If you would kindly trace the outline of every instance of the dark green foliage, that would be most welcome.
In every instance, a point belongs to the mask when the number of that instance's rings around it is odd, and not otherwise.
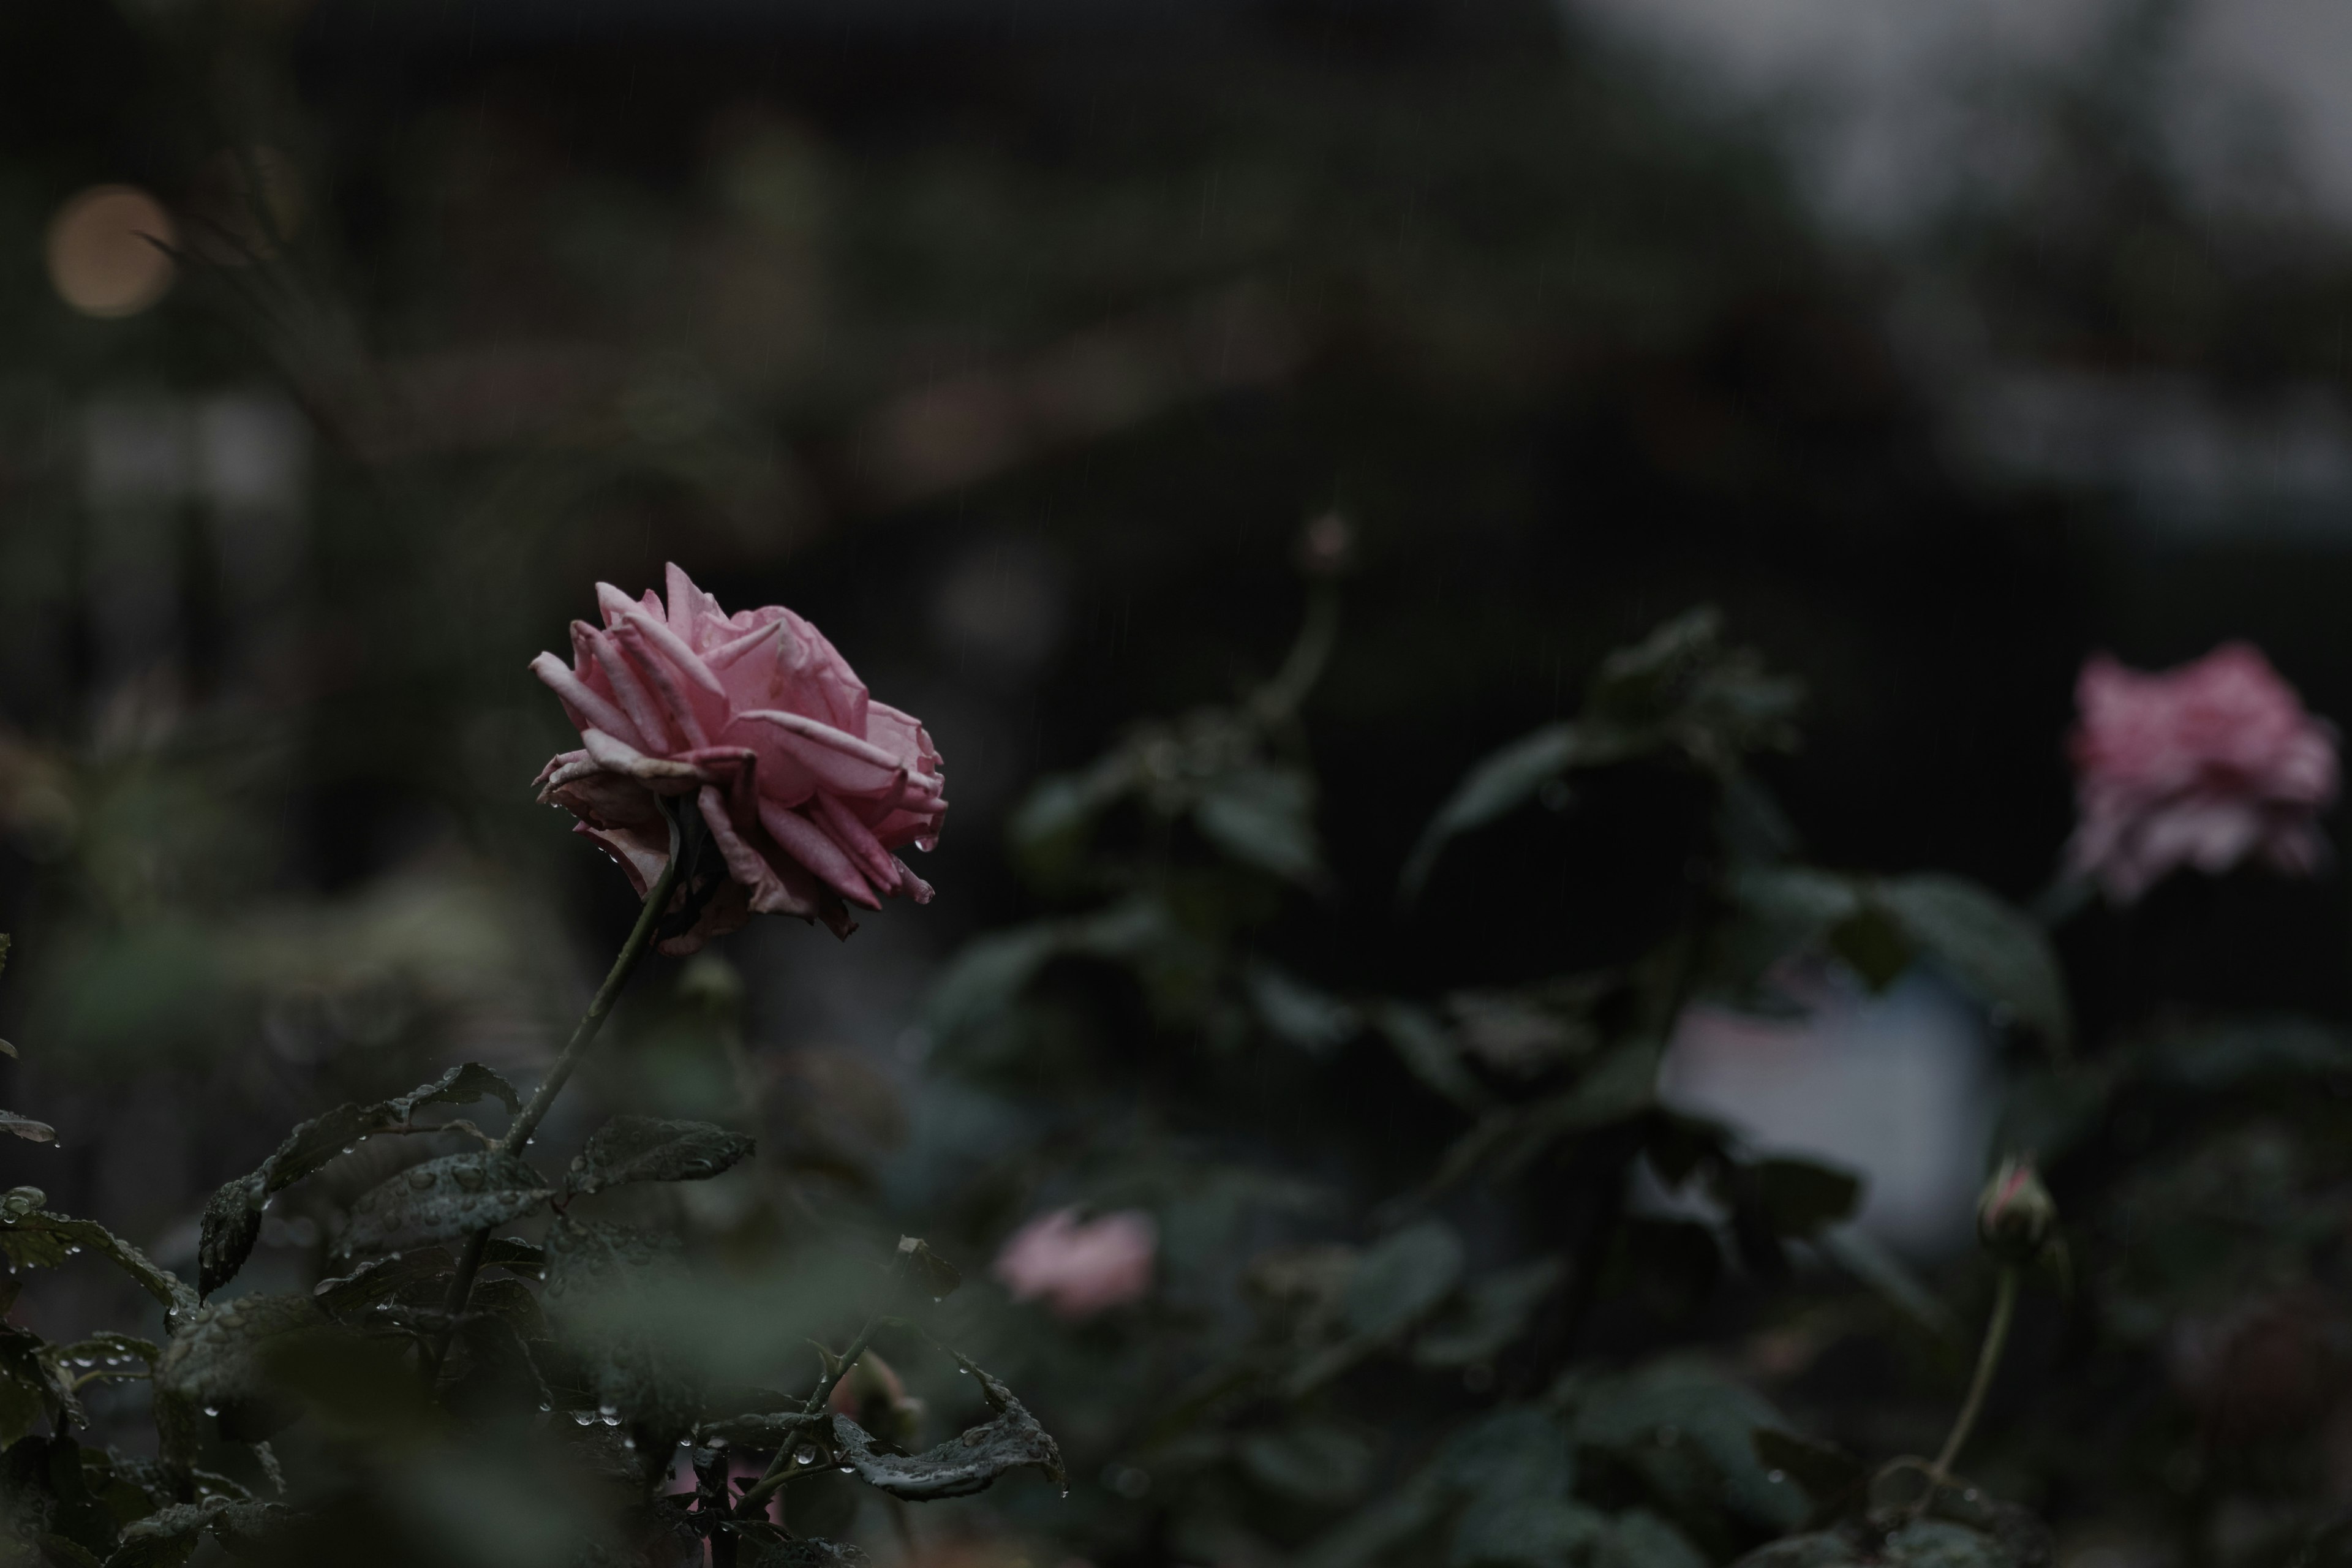
[[[1009,1469],[1034,1468],[1058,1485],[1066,1479],[1056,1444],[1004,1384],[978,1366],[959,1357],[964,1369],[977,1380],[995,1416],[929,1452],[909,1456],[877,1451],[870,1436],[845,1416],[834,1417],[835,1458],[869,1485],[908,1501],[928,1501],[969,1495],[983,1490]]]
[[[262,1213],[271,1196],[320,1170],[363,1137],[409,1127],[416,1110],[438,1104],[458,1105],[495,1097],[512,1111],[520,1109],[520,1096],[497,1073],[478,1064],[466,1063],[404,1095],[365,1105],[347,1104],[297,1126],[275,1152],[253,1173],[224,1184],[207,1203],[203,1217],[199,1254],[199,1292],[206,1297],[234,1278],[250,1254],[260,1229]]]
[[[341,1255],[400,1248],[453,1239],[511,1221],[540,1208],[554,1191],[526,1162],[493,1150],[440,1157],[413,1165],[353,1199],[350,1218],[336,1242]]]
[[[585,1151],[572,1161],[566,1181],[570,1191],[590,1194],[609,1186],[633,1182],[703,1180],[719,1174],[752,1153],[756,1145],[751,1137],[703,1122],[624,1116],[612,1119],[593,1136]]]

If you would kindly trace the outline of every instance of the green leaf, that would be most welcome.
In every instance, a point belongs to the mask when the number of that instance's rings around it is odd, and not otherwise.
[[[1544,784],[1575,765],[1600,759],[1606,747],[1597,750],[1575,724],[1561,722],[1547,725],[1499,749],[1474,766],[1432,818],[1405,865],[1401,879],[1402,895],[1408,900],[1419,892],[1448,841],[1495,820],[1533,799]]]
[[[847,1467],[869,1485],[908,1501],[928,1501],[969,1495],[983,1490],[1003,1473],[1021,1468],[1037,1468],[1057,1485],[1067,1482],[1057,1444],[1003,1384],[960,1354],[956,1359],[979,1383],[994,1417],[924,1454],[910,1456],[881,1452],[864,1430],[846,1416],[834,1416],[835,1463]]]
[[[1045,922],[985,936],[970,942],[961,951],[933,989],[925,1013],[934,1038],[948,1040],[982,1026],[1003,1013],[1052,959],[1067,949],[1068,938],[1062,922]]]
[[[611,1186],[635,1182],[701,1180],[716,1176],[753,1153],[756,1142],[749,1136],[706,1122],[619,1115],[607,1121],[591,1139],[584,1152],[572,1160],[566,1184],[574,1194],[592,1194]]]
[[[817,1538],[788,1535],[775,1527],[755,1521],[736,1526],[742,1542],[738,1557],[739,1568],[864,1568],[866,1554],[857,1548]]]
[[[1465,1259],[1463,1245],[1450,1226],[1431,1218],[1397,1232],[1368,1249],[1358,1260],[1342,1297],[1342,1310],[1349,1327],[1356,1335],[1368,1340],[1383,1340],[1412,1325],[1451,1293],[1461,1276]]]
[[[902,1236],[898,1244],[897,1254],[905,1260],[906,1275],[909,1282],[924,1295],[936,1301],[951,1294],[962,1284],[962,1275],[955,1266],[939,1255],[921,1238]]]
[[[157,1396],[219,1417],[223,1436],[240,1442],[259,1442],[294,1418],[294,1408],[269,1373],[269,1360],[291,1348],[340,1336],[341,1331],[309,1296],[292,1295],[251,1295],[191,1311],[155,1364],[154,1385]]]
[[[1851,1216],[1859,1203],[1863,1188],[1861,1179],[1853,1173],[1801,1160],[1776,1158],[1760,1161],[1753,1167],[1762,1208],[1776,1232],[1783,1237],[1808,1237],[1824,1227]]]
[[[1276,1037],[1315,1057],[1328,1057],[1362,1026],[1362,1015],[1354,1007],[1268,963],[1253,963],[1243,975],[1243,985],[1261,1022]]]
[[[414,1307],[437,1307],[446,1298],[447,1282],[455,1272],[455,1258],[445,1247],[412,1247],[397,1254],[365,1261],[346,1276],[321,1280],[313,1289],[313,1300],[331,1316],[344,1320],[380,1302],[394,1302]]]
[[[1410,1004],[1381,1001],[1369,1007],[1367,1018],[1389,1042],[1402,1062],[1420,1080],[1461,1109],[1476,1114],[1493,1108],[1494,1096],[1463,1063],[1450,1035],[1429,1013]]]
[[[1259,765],[1223,773],[1206,784],[1192,815],[1203,837],[1238,860],[1297,884],[1312,886],[1322,878],[1323,867],[1313,822],[1313,784],[1307,774],[1296,769]]]
[[[2071,1016],[2063,977],[2046,933],[2031,918],[1978,884],[1947,875],[1923,875],[1884,881],[1874,888],[1874,897],[1891,912],[1917,948],[1936,958],[1963,985],[1997,1014],[2008,1014],[2053,1050],[2064,1050],[2071,1039]]]
[[[496,1097],[512,1112],[520,1110],[520,1097],[500,1075],[479,1064],[465,1063],[408,1093],[369,1105],[345,1104],[297,1126],[256,1172],[223,1184],[207,1203],[203,1215],[199,1247],[199,1294],[208,1296],[233,1279],[249,1256],[260,1232],[262,1212],[271,1196],[321,1168],[364,1136],[409,1125],[416,1110],[434,1104],[464,1104]]]
[[[1342,1506],[1360,1496],[1369,1483],[1374,1455],[1361,1436],[1328,1424],[1307,1424],[1277,1430],[1251,1433],[1240,1440],[1235,1452],[1244,1471],[1255,1481],[1276,1494],[1318,1508]]]
[[[0,1131],[31,1142],[47,1143],[54,1142],[56,1135],[54,1128],[45,1123],[0,1110]]]
[[[55,1267],[84,1248],[108,1258],[168,1309],[194,1309],[196,1294],[177,1276],[156,1266],[139,1250],[93,1221],[79,1219],[40,1209],[18,1213],[16,1202],[0,1202],[0,1248],[16,1267]],[[41,1198],[37,1189],[17,1188],[8,1197],[29,1194],[36,1203]]]
[[[536,1209],[553,1195],[552,1189],[522,1159],[496,1150],[444,1156],[412,1166],[365,1192],[353,1201],[350,1218],[337,1242],[337,1254],[401,1249],[425,1243],[452,1239],[513,1221]]]
[[[209,1530],[222,1544],[235,1550],[265,1540],[270,1531],[292,1518],[290,1510],[278,1504],[217,1495],[200,1503],[170,1505],[122,1531],[126,1552],[133,1545],[150,1542],[186,1542],[191,1552],[203,1531]],[[173,1562],[166,1557],[142,1557],[130,1560],[143,1563]]]
[[[0,1385],[6,1387],[5,1411],[11,1429],[5,1436],[11,1445],[41,1419],[58,1420],[61,1415],[86,1426],[88,1418],[65,1371],[58,1363],[53,1349],[35,1332],[0,1322]]]
[[[1485,1275],[1465,1287],[1458,1307],[1431,1325],[1417,1340],[1412,1352],[1414,1361],[1423,1366],[1463,1366],[1491,1360],[1522,1334],[1535,1308],[1556,1289],[1567,1271],[1560,1258],[1546,1257],[1518,1267]]]

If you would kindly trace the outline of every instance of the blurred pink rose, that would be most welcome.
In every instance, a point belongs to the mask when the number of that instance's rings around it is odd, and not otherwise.
[[[2306,713],[2297,695],[2253,647],[2233,641],[2190,664],[2158,675],[2134,671],[2102,654],[2086,661],[2077,683],[2080,720],[2069,745],[2077,777],[2079,825],[2066,852],[2070,870],[2095,880],[2115,902],[2131,902],[2183,864],[2217,875],[2256,855],[2284,872],[2308,875],[2322,862],[2326,847],[2314,818],[2336,797],[2338,769],[2333,728]]]
[[[674,563],[667,567],[668,606],[653,592],[635,602],[608,584],[596,585],[604,626],[572,623],[572,664],[541,653],[530,668],[561,699],[583,748],[554,756],[538,776],[541,803],[562,805],[622,866],[641,896],[667,866],[668,836],[656,796],[694,795],[730,879],[700,910],[691,929],[660,942],[662,952],[682,954],[764,912],[820,920],[844,937],[855,928],[843,901],[876,908],[887,893],[929,901],[933,890],[890,851],[907,845],[931,849],[944,820],[942,763],[916,719],[872,700],[846,662],[812,625],[778,605],[728,616]]]
[[[993,1272],[1017,1301],[1043,1297],[1059,1316],[1076,1321],[1140,1298],[1150,1290],[1157,1242],[1156,1226],[1149,1215],[1134,1210],[1118,1211],[1080,1223],[1076,1208],[1066,1208],[1034,1218],[1010,1237],[994,1262]]]

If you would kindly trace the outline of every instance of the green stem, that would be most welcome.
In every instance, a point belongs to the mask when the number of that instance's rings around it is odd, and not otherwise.
[[[1311,584],[1306,616],[1293,646],[1275,677],[1251,697],[1250,705],[1261,721],[1280,721],[1292,716],[1319,679],[1335,647],[1339,626],[1339,602],[1337,586],[1326,580]]]
[[[674,892],[684,857],[683,838],[676,808],[667,799],[660,802],[669,827],[670,851],[667,863],[646,895],[637,919],[611,968],[568,1042],[497,1147],[503,1154],[515,1155],[524,1148],[603,1026],[618,995],[652,944],[653,933]],[[488,1227],[468,1235],[445,1301],[445,1325],[425,1367],[428,1384],[445,1361],[458,1316],[466,1310],[489,1235]]]
[[[870,1318],[846,1352],[803,1405],[803,1415],[817,1415],[824,1409],[835,1389],[869,1347],[882,1320],[878,1315]],[[739,1518],[751,1518],[762,1509],[768,1498],[791,1477],[796,1443],[787,1443],[778,1450],[767,1470],[743,1495],[735,1510]]]
[[[1929,1470],[1929,1498],[1936,1487],[1948,1482],[1952,1466],[1963,1447],[1980,1412],[1993,1375],[1999,1365],[2011,1322],[2020,1283],[2020,1269],[2015,1264],[2003,1264],[1999,1278],[1995,1302],[1985,1332],[1971,1384],[1948,1438]]]

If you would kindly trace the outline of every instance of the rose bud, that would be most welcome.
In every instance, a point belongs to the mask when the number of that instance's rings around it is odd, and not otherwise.
[[[875,908],[889,894],[928,902],[933,890],[892,851],[934,847],[946,813],[941,760],[918,720],[873,700],[843,657],[805,620],[780,605],[727,615],[674,563],[667,570],[667,604],[649,591],[640,602],[598,584],[604,626],[572,623],[572,663],[541,653],[531,669],[561,700],[583,747],[553,757],[537,777],[541,801],[571,810],[581,832],[608,852],[642,897],[667,868],[670,837],[660,797],[692,797],[728,878],[698,909],[690,929],[665,936],[660,951],[684,955],[761,912],[820,921],[843,937],[855,929],[846,904]],[[682,910],[707,890],[679,887],[671,908]]]
[[[2284,873],[2309,876],[2324,861],[2326,845],[2315,819],[2336,796],[2340,778],[2334,730],[2312,715],[2259,651],[2245,643],[2229,643],[2193,663],[2159,674],[2135,671],[2103,655],[2085,663],[2076,686],[2081,718],[2068,742],[2076,775],[2079,821],[2065,854],[2070,871],[2097,883],[2113,903],[2128,904],[2182,865],[2217,875],[2254,858]]]
[[[2004,1159],[1980,1197],[1978,1212],[1979,1238],[1987,1250],[2005,1263],[2022,1265],[2037,1260],[2049,1246],[2056,1229],[2057,1213],[2055,1203],[2041,1181],[2031,1161],[2011,1156]]]

